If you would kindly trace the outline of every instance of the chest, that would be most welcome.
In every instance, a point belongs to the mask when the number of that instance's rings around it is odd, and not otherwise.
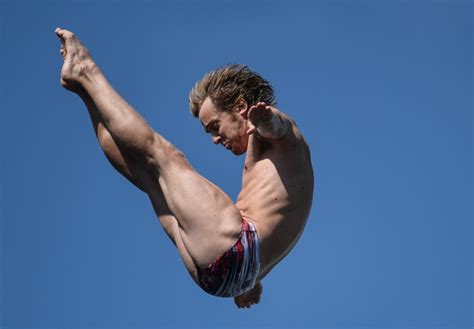
[[[274,169],[281,171],[286,171],[296,169],[301,166],[301,163],[306,161],[309,157],[308,150],[303,140],[299,140],[291,137],[275,141],[269,141],[257,136],[252,135],[249,141],[243,171],[243,177],[258,175],[264,175],[270,172]]]
[[[289,139],[272,143],[255,137],[249,142],[247,153],[243,169],[242,182],[242,190],[256,188],[265,190],[269,187],[274,188],[285,185],[285,190],[291,189],[294,184],[301,183],[299,178],[308,176],[312,170],[309,151],[303,140]]]

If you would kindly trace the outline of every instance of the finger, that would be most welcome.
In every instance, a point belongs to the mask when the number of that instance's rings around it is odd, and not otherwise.
[[[257,107],[257,105],[254,105],[250,107],[248,113],[249,117],[251,112],[252,113]]]
[[[234,302],[238,308],[241,308],[241,303],[239,299],[235,298],[234,297]]]
[[[270,106],[269,106],[264,102],[260,102],[259,105],[260,108],[268,110],[269,109],[271,109]]]

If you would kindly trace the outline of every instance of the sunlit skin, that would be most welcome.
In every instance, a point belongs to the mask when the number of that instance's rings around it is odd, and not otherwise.
[[[55,31],[61,42],[61,54],[64,60],[61,72],[61,86],[80,96],[85,103],[100,144],[107,158],[116,169],[133,184],[148,195],[162,227],[175,245],[191,278],[198,283],[197,266],[204,267],[211,263],[233,245],[240,235],[242,216],[256,226],[260,243],[260,270],[255,288],[233,299],[238,308],[247,308],[260,301],[262,290],[261,280],[290,252],[303,232],[312,203],[313,187],[313,173],[309,148],[294,121],[275,107],[265,103],[249,104],[241,97],[231,109],[217,109],[211,98],[206,98],[199,111],[199,120],[214,144],[219,144],[236,155],[246,154],[242,178],[242,189],[235,204],[225,193],[194,170],[180,151],[150,127],[144,119],[112,88],[87,50],[73,33],[59,28]]]
[[[218,111],[210,98],[206,98],[201,107],[199,114],[199,118],[206,132],[211,134],[212,142],[216,144],[220,144],[227,149],[238,155],[245,153],[247,148],[248,140],[248,134],[246,133],[248,129],[248,122],[245,117],[246,108],[243,101],[236,105],[232,111]]]

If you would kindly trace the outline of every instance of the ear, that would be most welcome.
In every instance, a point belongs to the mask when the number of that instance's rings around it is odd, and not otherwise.
[[[243,118],[247,120],[248,118],[248,110],[249,110],[247,102],[242,98],[240,98],[236,106],[238,112]]]

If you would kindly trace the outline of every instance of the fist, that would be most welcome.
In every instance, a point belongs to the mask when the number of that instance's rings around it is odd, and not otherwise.
[[[271,107],[264,102],[259,102],[254,105],[249,109],[248,115],[249,125],[248,123],[249,128],[247,131],[248,134],[253,134],[256,130],[262,123],[267,122],[273,117],[273,113]]]

